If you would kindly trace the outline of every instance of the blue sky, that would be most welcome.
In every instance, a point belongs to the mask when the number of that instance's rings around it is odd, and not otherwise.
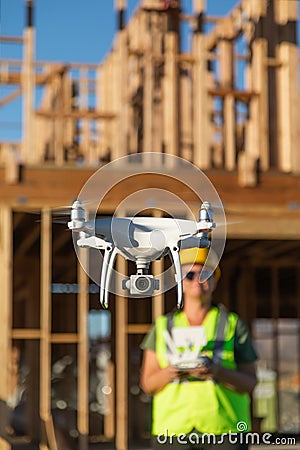
[[[110,49],[116,27],[116,16],[114,8],[114,0],[35,0],[36,53],[36,59],[41,60],[49,60],[75,62],[100,62]],[[25,0],[0,0],[1,10],[1,27],[0,34],[21,36],[25,19]],[[238,0],[207,0],[207,9],[209,14],[222,15],[228,11],[236,4]],[[20,46],[1,43],[0,52],[0,57],[21,57]],[[127,20],[138,5],[139,0],[127,0]],[[182,0],[182,4],[185,9],[191,8],[192,0]]]
[[[35,14],[34,12],[36,35],[36,59],[42,61],[78,62],[99,63],[111,49],[116,28],[116,13],[114,9],[114,0],[35,0]],[[0,0],[1,10],[1,16],[0,35],[22,36],[25,19],[25,0]],[[19,140],[21,136],[21,103],[19,99],[0,109],[0,141],[7,140]],[[207,0],[207,13],[213,15],[224,15],[239,1],[235,0]],[[22,48],[20,44],[14,44],[0,43],[0,59],[10,58],[15,59],[22,59]],[[127,6],[126,21],[130,17],[140,0],[127,0]],[[182,0],[182,5],[185,10],[191,9],[192,0]],[[0,99],[11,91],[6,89],[6,92],[0,84]]]

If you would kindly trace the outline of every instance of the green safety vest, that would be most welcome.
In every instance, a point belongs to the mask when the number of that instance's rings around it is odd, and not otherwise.
[[[213,380],[202,381],[193,377],[192,379],[180,381],[176,380],[166,385],[153,399],[153,418],[152,431],[153,435],[178,435],[182,433],[188,433],[195,429],[202,433],[210,433],[218,435],[225,433],[241,431],[239,422],[246,424],[247,431],[251,430],[250,411],[250,398],[248,394],[235,392],[222,384]],[[207,344],[201,349],[202,353],[212,358],[226,368],[235,369],[236,365],[234,358],[234,335],[238,318],[236,314],[227,312],[224,307],[211,307],[203,323],[207,338]],[[170,315],[159,317],[156,322],[156,353],[161,369],[169,364],[165,336],[165,331],[170,330],[174,327],[184,327],[189,326],[185,313],[181,311]]]

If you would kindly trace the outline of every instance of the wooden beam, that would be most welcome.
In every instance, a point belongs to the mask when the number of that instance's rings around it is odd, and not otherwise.
[[[57,450],[51,413],[51,344],[50,340],[51,328],[51,294],[50,292],[51,276],[51,214],[49,208],[44,207],[42,211],[41,236],[41,296],[40,321],[41,331],[40,354],[40,406],[39,404],[40,415],[45,427],[46,435],[42,441],[42,445],[45,447],[49,444],[51,450]]]
[[[97,163],[93,154],[93,150],[92,145],[90,133],[90,124],[89,117],[83,117],[81,121],[81,139],[79,143],[79,151],[84,157],[87,164]],[[80,109],[87,110],[89,109],[89,98],[88,75],[88,70],[80,70],[79,93],[79,98],[78,98]]]
[[[207,80],[207,58],[205,44],[205,37],[202,33],[198,32],[193,34],[193,54],[195,58],[195,63],[193,66],[193,129],[194,154],[193,161],[200,169],[207,169],[210,165],[211,161],[209,135],[208,134],[209,126],[208,103]]]
[[[272,172],[260,174],[260,181],[258,186],[254,188],[239,188],[237,174],[223,171],[208,170],[204,172],[221,195],[223,203],[230,209],[235,206],[242,215],[250,208],[253,213],[261,210],[265,213],[274,210],[286,216],[287,212],[291,217],[296,217],[299,211],[297,208],[300,203],[300,192],[298,184],[298,177]],[[53,169],[46,165],[38,167],[24,167],[24,182],[22,186],[22,196],[19,202],[20,186],[10,186],[0,183],[0,205],[12,205],[15,210],[40,209],[46,204],[54,207],[72,203],[75,194],[80,191],[84,184],[96,171],[86,168],[71,168]],[[153,187],[167,190],[176,194],[180,193],[180,198],[189,203],[200,203],[196,195],[178,180],[182,179],[182,174],[176,170],[172,172],[166,171],[165,175],[147,174],[138,175],[127,178],[129,172],[125,169],[115,172],[108,171],[103,174],[101,190],[112,180],[121,180],[126,178],[126,182],[118,183],[108,192],[101,204],[101,209],[107,213],[114,211],[120,201],[132,193],[136,192],[137,186],[142,189]],[[93,194],[95,199],[99,192],[99,186],[97,185]],[[191,183],[196,183],[195,175],[191,174]],[[0,180],[3,179],[4,170],[0,168]]]
[[[284,234],[284,239],[296,239],[299,237],[300,221],[300,217],[298,216],[293,219],[282,217],[268,213],[262,216],[258,215],[244,217],[240,223],[233,223],[227,226],[227,239],[234,239],[238,238],[255,239],[277,239],[279,240],[283,238],[283,232]]]
[[[35,32],[33,27],[27,27],[24,32],[24,40],[25,44],[24,49],[24,59],[22,67],[22,80],[23,102],[23,119],[22,142],[22,159],[28,163],[38,163],[34,143],[34,115],[35,91],[34,53],[35,41]]]
[[[25,340],[30,340],[28,339],[36,340],[41,338],[41,331],[38,329],[26,328],[18,329],[16,328],[12,330],[12,339]]]
[[[106,439],[113,439],[115,435],[115,380],[115,365],[109,360],[106,370],[106,374],[108,382],[107,384],[111,389],[111,393],[107,397],[107,412],[104,418],[104,434]]]
[[[126,330],[128,319],[128,301],[127,297],[122,297],[116,294],[115,298],[116,320],[116,365],[117,369],[116,374],[116,397],[117,401],[116,406],[116,421],[117,425],[116,432],[116,450],[127,450],[128,446],[128,336]],[[122,256],[117,256],[116,269],[119,274],[127,275],[127,262]]]
[[[299,173],[300,169],[300,158],[298,144],[300,136],[299,126],[300,122],[298,114],[298,103],[295,97],[297,95],[299,99],[299,88],[298,79],[299,67],[297,59],[299,49],[295,43],[284,40],[277,45],[277,58],[281,61],[281,65],[277,68],[278,92],[278,108],[279,130],[278,134],[279,148],[279,168],[285,172],[290,172]],[[286,26],[293,26],[291,24]]]
[[[254,186],[257,182],[257,164],[259,160],[261,170],[266,171],[269,167],[269,140],[268,101],[267,78],[267,70],[265,62],[267,55],[267,43],[266,39],[256,39],[252,45],[253,56],[252,64],[249,68],[249,84],[248,89],[258,93],[260,95],[251,97],[249,104],[249,118],[246,124],[245,133],[245,151],[239,155],[239,173],[241,186]]]
[[[41,74],[37,74],[37,84],[42,85],[50,84],[57,76],[58,75],[62,75],[62,73],[66,71],[69,66],[65,64],[56,64],[58,63],[51,65],[47,64],[44,68],[46,72]]]
[[[218,43],[219,39],[224,39],[234,40],[244,31],[245,25],[245,18],[249,20],[253,19],[255,22],[259,22],[259,18],[266,15],[267,7],[267,0],[244,0],[225,17],[220,18],[216,25],[207,36],[206,46],[207,50],[212,50]]]
[[[193,129],[192,125],[193,119],[193,108],[192,93],[193,89],[191,81],[192,69],[186,65],[181,65],[181,68],[184,69],[180,75],[180,89],[179,93],[180,97],[180,109],[179,113],[180,127],[181,131],[180,136],[180,156],[189,161],[193,161]]]
[[[20,88],[17,88],[11,93],[6,96],[1,98],[0,103],[0,108],[7,104],[8,103],[12,101],[21,95],[21,91],[22,92]]]
[[[153,93],[154,95],[153,86],[153,71],[151,42],[151,38],[150,33],[146,31],[144,38],[144,53],[143,57],[144,61],[143,98],[143,152],[159,151],[161,149],[154,149],[152,144],[153,140]]]
[[[20,165],[18,155],[19,157],[18,153],[13,145],[5,144],[3,147],[3,153],[5,160],[5,182],[10,185],[14,185],[18,184],[19,180],[19,175]]]
[[[11,36],[0,35],[0,42],[9,43],[21,43],[21,45],[24,41],[24,39],[23,37]]]
[[[115,123],[116,130],[115,145],[112,156],[114,160],[127,155],[127,141],[126,134],[128,122],[128,117],[127,104],[128,100],[127,93],[127,86],[128,82],[127,77],[128,48],[127,39],[127,31],[126,28],[118,31],[116,46],[116,58],[115,65],[116,77],[112,88],[115,92],[115,103],[118,113],[117,119]]]
[[[64,120],[62,119],[54,119],[52,123],[53,130],[51,138],[53,146],[54,160],[58,167],[64,164],[65,157],[63,145],[64,124]],[[55,111],[60,111],[64,109],[63,100],[63,93],[61,75],[57,74],[54,79],[51,85],[52,91],[52,96],[51,103]]]
[[[53,343],[58,344],[77,344],[79,340],[79,338],[77,334],[73,333],[52,333],[50,337],[50,341],[53,345]]]
[[[163,95],[164,99],[163,106],[163,122],[164,126],[163,137],[163,141],[166,153],[168,154],[177,156],[179,151],[178,132],[179,125],[178,122],[179,107],[178,100],[178,85],[179,81],[178,76],[178,67],[176,61],[176,56],[178,52],[178,34],[174,31],[170,31],[165,35],[164,46],[165,44],[164,52],[165,59],[163,85]]]
[[[223,123],[224,130],[224,137],[225,165],[225,169],[229,170],[234,170],[236,167],[237,156],[236,153],[236,145],[235,122],[235,101],[233,95],[227,95],[224,100],[224,125]]]
[[[230,170],[234,170],[236,167],[236,150],[235,127],[235,97],[231,94],[227,94],[224,99],[223,108],[223,133],[225,169]],[[218,45],[220,66],[220,86],[224,89],[233,89],[235,76],[234,71],[234,64],[233,51],[234,53],[233,43],[227,40],[221,40]]]
[[[112,120],[117,116],[113,113],[109,112],[105,112],[87,109],[80,108],[75,110],[69,111],[57,110],[59,111],[44,110],[40,109],[35,112],[36,115],[51,119],[62,118],[66,118],[79,119],[84,118],[95,119]]]
[[[254,97],[259,95],[257,91],[253,91],[249,90],[246,91],[237,89],[229,88],[210,88],[208,89],[208,93],[212,96],[223,98],[227,95],[231,95],[236,99],[244,103],[249,103],[250,99]]]
[[[149,330],[151,326],[150,324],[128,324],[126,327],[126,332],[129,334],[146,334]],[[156,300],[154,299],[153,299],[154,301]],[[162,315],[162,312],[161,313]]]
[[[252,66],[253,68],[252,89],[260,94],[258,97],[253,97],[250,114],[253,113],[254,126],[257,127],[258,133],[256,135],[258,140],[252,141],[249,145],[253,149],[256,143],[259,151],[260,164],[261,170],[267,170],[270,164],[269,149],[269,132],[268,109],[268,76],[265,62],[267,55],[267,43],[266,39],[259,39],[253,43],[252,49],[253,53],[253,59]],[[254,153],[252,149],[252,155]],[[248,150],[251,151],[250,147]]]
[[[8,401],[9,389],[8,390],[9,380],[8,368],[11,355],[11,338],[12,316],[12,250],[13,246],[12,235],[12,215],[10,207],[0,207],[0,253],[1,257],[0,261],[0,279],[2,298],[0,312],[0,321],[1,325],[0,330],[0,359],[2,366],[0,373],[0,399],[4,402]]]
[[[79,445],[79,450],[87,450],[88,446],[89,422],[89,356],[88,325],[89,297],[88,289],[89,279],[83,267],[81,262],[84,261],[84,267],[87,268],[88,264],[89,252],[85,249],[77,249],[80,253],[80,262],[77,263],[78,277],[78,281],[80,288],[77,299],[77,308],[78,314],[77,318],[78,324],[78,374],[79,372],[77,391],[78,389],[78,400],[77,407],[78,411],[77,415],[78,425],[78,430],[80,434]]]

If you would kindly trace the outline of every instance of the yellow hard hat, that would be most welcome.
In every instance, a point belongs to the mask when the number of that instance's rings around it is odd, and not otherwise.
[[[203,265],[205,264],[209,267],[214,268],[214,277],[217,281],[221,275],[221,271],[218,265],[218,261],[216,253],[212,249],[206,248],[199,248],[195,247],[197,248],[192,248],[184,249],[180,251],[180,259],[182,265],[189,264],[199,264]],[[208,256],[209,253],[209,258]]]

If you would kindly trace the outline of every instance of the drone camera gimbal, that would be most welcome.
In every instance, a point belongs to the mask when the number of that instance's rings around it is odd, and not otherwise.
[[[159,280],[156,280],[153,275],[139,274],[132,275],[127,279],[122,280],[122,287],[124,290],[128,290],[131,295],[137,297],[149,297],[153,295],[154,291],[159,289]]]

